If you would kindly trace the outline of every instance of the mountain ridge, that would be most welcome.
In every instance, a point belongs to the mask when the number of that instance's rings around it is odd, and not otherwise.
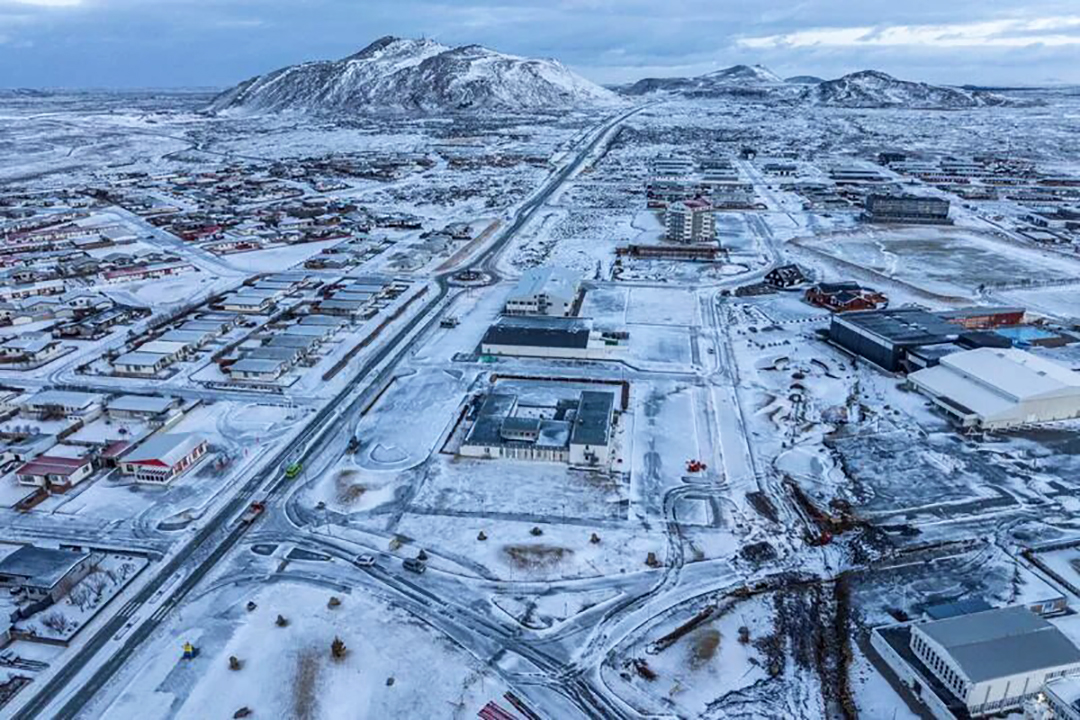
[[[387,36],[377,39],[358,52],[338,60],[320,60],[294,64],[244,81],[218,95],[207,108],[210,113],[307,112],[433,112],[487,110],[524,111],[562,110],[588,106],[620,103],[617,95],[571,72],[557,60],[526,58],[497,52],[479,45],[449,47],[428,39],[410,39]]]

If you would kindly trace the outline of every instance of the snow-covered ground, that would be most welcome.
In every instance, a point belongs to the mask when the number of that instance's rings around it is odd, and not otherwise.
[[[48,708],[64,703],[146,622],[148,636],[81,710],[81,717],[227,717],[246,706],[258,717],[470,717],[510,689],[542,717],[669,715],[688,718],[831,717],[849,699],[864,717],[914,717],[866,642],[869,627],[917,616],[929,605],[978,595],[999,606],[1066,592],[1018,556],[1023,547],[1080,537],[1080,446],[1076,421],[988,436],[962,435],[902,380],[856,360],[821,339],[830,314],[803,301],[801,291],[742,296],[773,267],[796,261],[815,282],[853,280],[886,292],[892,305],[1014,304],[1067,323],[1080,316],[1080,261],[1065,248],[1037,247],[1015,231],[1032,206],[1007,198],[971,202],[876,164],[879,151],[896,148],[927,156],[1010,152],[1048,173],[1080,175],[1071,97],[1053,96],[1050,108],[1006,107],[951,112],[792,107],[723,99],[667,99],[607,127],[600,114],[371,118],[217,117],[197,114],[206,96],[55,94],[38,99],[0,98],[0,174],[23,209],[67,188],[139,185],[190,214],[211,207],[198,183],[170,185],[170,179],[233,166],[290,199],[254,197],[234,210],[249,220],[289,203],[337,207],[357,227],[358,263],[344,270],[307,270],[302,264],[341,241],[320,241],[219,256],[118,205],[102,202],[92,213],[137,227],[139,240],[124,251],[176,253],[198,271],[163,280],[109,285],[110,298],[154,313],[95,341],[71,340],[74,351],[34,372],[2,371],[4,381],[23,391],[58,385],[171,394],[197,406],[169,431],[199,433],[211,442],[208,456],[166,488],[146,488],[109,469],[26,513],[0,511],[13,539],[138,548],[152,557],[145,571],[62,651],[21,650],[51,663],[15,701],[32,697],[116,611],[124,622]],[[264,274],[289,270],[327,281],[343,275],[401,278],[410,288],[372,319],[348,326],[270,393],[229,385],[210,357],[270,320],[256,315],[160,381],[86,373],[164,316]],[[500,388],[546,406],[597,384],[628,389],[607,469],[585,471],[560,463],[457,456],[471,398]],[[581,316],[629,334],[628,344],[605,361],[479,360],[474,351],[524,269],[547,264],[575,270],[585,282]],[[630,259],[615,252],[626,243],[662,244],[662,214],[645,207],[649,162],[670,155],[728,158],[741,182],[752,184],[755,207],[718,213],[718,263]],[[830,169],[851,164],[880,170],[890,186],[952,198],[954,226],[871,226],[857,220],[865,187],[833,187]],[[219,523],[150,599],[126,603],[209,523]],[[142,433],[145,423],[94,421],[73,433],[72,442]],[[64,429],[64,422],[4,415],[4,438]],[[1054,572],[1080,588],[1075,548],[1040,553]],[[498,253],[487,254],[541,188],[552,191]],[[216,514],[240,492],[235,508],[266,502],[249,527]],[[1035,351],[1070,367],[1080,366],[1080,344]],[[26,495],[8,463],[0,496],[6,507]],[[804,183],[824,184],[839,200],[830,207],[814,204]],[[594,137],[598,141],[558,186],[545,186]],[[467,288],[449,276],[472,263],[486,279]],[[172,594],[209,557],[214,562],[187,595]],[[766,162],[795,163],[794,176],[769,175]],[[439,234],[455,222],[472,226],[471,238]],[[401,562],[426,556],[426,573],[411,573]],[[354,347],[358,352],[330,379],[323,376]],[[349,649],[342,659],[330,657],[335,636]],[[180,659],[185,641],[199,647],[195,660]],[[288,302],[315,302],[314,287]],[[1075,622],[1056,621],[1080,643]]]

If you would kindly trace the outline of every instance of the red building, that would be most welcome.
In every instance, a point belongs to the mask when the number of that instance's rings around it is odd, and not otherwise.
[[[949,322],[960,325],[969,330],[987,330],[1002,327],[1015,326],[1023,323],[1025,314],[1025,308],[1017,307],[971,307],[940,313],[941,317]]]
[[[873,310],[885,307],[889,301],[885,295],[875,290],[863,287],[853,282],[821,283],[807,290],[805,298],[808,303],[839,313],[862,310]]]

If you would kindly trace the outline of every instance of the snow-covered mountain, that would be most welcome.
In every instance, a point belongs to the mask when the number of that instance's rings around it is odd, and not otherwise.
[[[295,111],[325,113],[358,112],[499,110],[504,111],[540,111],[616,103],[620,101],[614,93],[578,76],[555,60],[523,58],[500,53],[477,45],[451,48],[433,41],[383,37],[356,54],[340,60],[309,62],[281,69],[248,80],[218,95],[207,109],[212,112],[266,112]]]
[[[700,77],[715,82],[736,83],[775,83],[782,82],[781,78],[767,68],[761,65],[737,65],[706,74]]]
[[[667,92],[697,97],[721,95],[741,94],[746,91],[757,92],[766,86],[783,83],[782,79],[766,68],[760,65],[738,65],[694,77],[646,78],[621,89],[623,93],[629,95],[643,95],[658,92]]]
[[[838,79],[822,82],[810,89],[807,99],[816,104],[841,107],[868,108],[958,109],[993,105],[1003,105],[1012,103],[1008,98],[988,92],[955,88],[901,80],[879,71],[867,70],[846,75]]]
[[[824,82],[824,79],[813,75],[799,75],[798,76],[788,77],[783,81],[790,84],[815,85]]]

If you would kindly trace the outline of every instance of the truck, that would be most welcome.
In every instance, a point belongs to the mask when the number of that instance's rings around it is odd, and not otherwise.
[[[294,462],[287,466],[285,473],[285,477],[288,479],[294,479],[300,475],[303,469],[302,463]]]

